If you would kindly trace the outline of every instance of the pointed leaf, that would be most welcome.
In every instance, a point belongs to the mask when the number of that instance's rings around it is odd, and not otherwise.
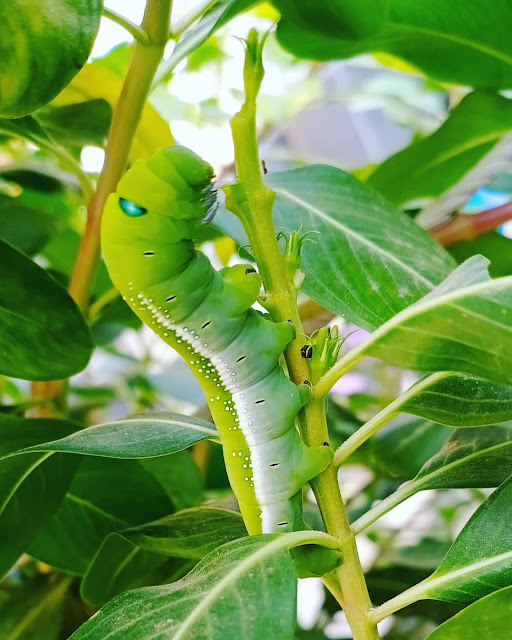
[[[451,426],[473,426],[492,425],[512,419],[512,387],[461,374],[446,373],[429,376],[433,383],[423,388],[420,393],[411,397],[399,407],[401,411],[419,416],[435,422]]]
[[[144,549],[166,555],[186,558],[199,559],[217,547],[229,541],[246,536],[247,533],[240,513],[217,507],[208,507],[207,505],[181,511],[152,522],[124,530],[122,535]]]
[[[54,380],[66,378],[80,371],[86,366],[93,348],[91,334],[76,304],[64,289],[39,266],[7,244],[0,240],[0,251],[2,258],[0,265],[0,322],[3,328],[0,337],[0,374],[30,380]]]
[[[512,384],[512,276],[490,280],[487,270],[487,260],[481,256],[474,256],[457,268],[443,283],[417,303],[412,305],[381,326],[372,335],[350,352],[349,357],[353,363],[365,355],[379,358],[396,365],[421,371],[458,371],[506,384]]]
[[[466,603],[512,583],[512,530],[510,523],[512,516],[512,477],[498,488],[478,509],[465,526],[436,571],[424,583],[427,597],[455,602]]]
[[[144,550],[121,535],[114,532],[106,538],[91,562],[81,584],[80,594],[85,601],[99,607],[117,595],[131,589],[171,582],[181,578],[195,563],[191,561],[185,561],[181,559],[171,558]]]
[[[387,53],[402,59],[420,69],[436,80],[486,88],[506,89],[512,87],[512,47],[509,36],[512,26],[512,9],[507,0],[495,0],[490,11],[488,4],[477,0],[451,0],[449,4],[441,0],[390,0],[389,20],[375,34],[360,40],[344,39],[337,34],[319,33],[286,18],[278,24],[277,35],[280,42],[284,47],[299,57],[323,60],[346,58],[369,52]]]
[[[482,91],[478,91],[467,95],[452,112],[438,130],[428,137],[410,146],[389,158],[369,177],[368,183],[393,202],[404,203],[418,198],[438,196],[462,178],[512,127],[512,101],[497,94]]]
[[[30,553],[40,560],[65,571],[80,575],[85,573],[92,559],[105,538],[111,533],[161,517],[172,512],[174,508],[171,500],[162,486],[151,473],[134,460],[115,460],[104,458],[85,458],[70,487],[65,499],[57,511],[41,530],[31,546]],[[35,454],[25,454],[9,460],[18,460]],[[172,456],[167,463],[172,466]],[[70,460],[76,457],[66,455]]]
[[[482,430],[464,429],[457,430],[446,442],[442,449],[422,467],[414,481],[424,489],[457,488],[476,487],[474,488],[494,487],[501,483],[512,473],[512,423],[491,427]]]
[[[3,542],[0,546],[0,576],[7,572],[22,553],[26,551],[40,530],[58,508],[63,499],[80,459],[66,460],[69,456],[34,453],[23,456],[0,459],[0,538]],[[20,447],[39,442],[52,435],[65,435],[78,427],[66,421],[45,419],[41,420],[17,418],[3,415],[0,418],[0,456],[8,455]]]
[[[495,640],[499,639],[504,640],[510,636],[510,621],[512,617],[512,585],[484,597],[466,608],[444,623],[424,640]]]
[[[286,549],[285,535],[279,537],[266,535],[249,537],[225,544],[209,554],[183,579],[168,585],[131,591],[117,597],[72,635],[72,640],[103,640],[108,636],[110,640],[142,640],[150,637],[154,640],[192,640],[200,637],[205,640],[219,640],[243,635],[248,640],[258,640],[263,637],[284,640],[293,640],[296,610],[296,578],[291,559]]]
[[[16,0],[0,4],[0,57],[2,64],[0,71],[0,115],[4,117],[17,118],[32,112],[48,103],[67,85],[87,60],[99,27],[102,10],[102,0],[56,0],[35,4],[30,0]]]
[[[224,509],[207,507],[203,507],[183,511],[152,522],[111,534],[106,538],[92,562],[82,582],[81,593],[84,599],[96,605],[104,603],[119,593],[132,588],[169,582],[179,579],[201,558],[223,544],[247,535],[241,514]]]
[[[216,438],[218,434],[213,424],[200,419],[167,412],[133,415],[120,420],[91,427],[78,432],[73,436],[28,448],[27,451],[58,451],[77,454],[117,458],[140,458],[161,456],[178,452],[206,438]]]

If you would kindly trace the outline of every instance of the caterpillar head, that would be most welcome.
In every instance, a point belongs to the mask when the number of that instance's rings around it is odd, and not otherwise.
[[[217,199],[212,184],[213,168],[193,152],[185,147],[175,145],[159,151],[147,161],[137,160],[119,182],[116,194],[111,195],[109,205],[115,205],[120,222],[131,230],[136,229],[138,235],[171,239],[176,242],[193,237],[195,227],[208,213]]]

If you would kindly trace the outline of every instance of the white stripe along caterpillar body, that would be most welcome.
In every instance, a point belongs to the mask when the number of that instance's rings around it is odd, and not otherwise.
[[[250,534],[292,531],[303,529],[301,489],[304,484],[326,468],[333,457],[329,447],[308,448],[300,438],[294,424],[297,413],[310,397],[311,391],[306,385],[296,386],[285,376],[278,359],[295,334],[291,323],[273,323],[269,317],[251,308],[259,293],[261,277],[245,264],[216,271],[204,254],[195,250],[193,240],[196,231],[215,200],[212,185],[213,169],[187,148],[174,146],[159,152],[148,161],[137,161],[127,172],[106,204],[102,227],[102,248],[111,278],[137,315],[185,358],[203,389],[221,438],[228,475]]]

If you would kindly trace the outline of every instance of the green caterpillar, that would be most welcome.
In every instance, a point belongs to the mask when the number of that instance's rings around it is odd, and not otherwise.
[[[127,172],[106,204],[102,227],[102,248],[111,278],[135,313],[186,360],[203,389],[221,438],[228,475],[250,534],[283,532],[303,529],[301,489],[304,484],[326,468],[332,460],[332,451],[327,447],[308,448],[300,438],[294,424],[297,413],[311,397],[311,389],[306,385],[296,386],[285,376],[278,359],[287,345],[295,336],[291,323],[275,323],[251,307],[259,295],[261,279],[254,269],[242,264],[216,272],[204,254],[195,250],[193,240],[199,226],[215,204],[212,167],[185,147],[173,146],[159,152],[147,161],[137,161]]]

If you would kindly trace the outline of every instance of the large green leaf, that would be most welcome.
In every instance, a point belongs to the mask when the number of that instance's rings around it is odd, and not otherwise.
[[[281,13],[283,19],[295,23],[301,27],[319,33],[337,37],[356,38],[367,36],[377,31],[387,16],[388,10],[388,0],[337,0],[326,3],[313,3],[309,0],[273,0],[275,4]]]
[[[316,165],[266,176],[266,183],[277,193],[273,213],[276,228],[283,231],[318,232],[310,236],[311,242],[304,243],[301,254],[301,268],[306,275],[303,287],[304,292],[327,308],[364,328],[374,329],[432,289],[453,269],[454,263],[447,253],[408,217],[400,213],[374,191],[349,174],[332,167]],[[220,212],[218,223],[241,244],[248,242],[235,217]]]
[[[106,100],[100,99],[92,99],[84,102],[57,107],[50,105],[36,113],[34,117],[49,135],[59,144],[66,146],[79,146],[92,145],[103,147],[109,130],[112,113],[112,108]]]
[[[277,36],[282,45],[297,56],[322,60],[346,58],[368,52],[381,52],[391,54],[410,63],[437,80],[485,88],[505,89],[512,87],[512,46],[509,36],[512,26],[512,8],[507,0],[493,0],[491,11],[488,4],[479,0],[451,0],[448,4],[443,0],[391,0],[388,20],[379,31],[362,40],[351,41],[337,35],[318,32],[285,16],[278,25]]]
[[[425,378],[417,384],[422,385],[428,380],[432,380],[431,384],[424,386],[418,394],[413,395],[400,405],[400,411],[413,414],[439,423],[451,426],[473,426],[490,425],[512,419],[512,387],[493,383],[482,379],[460,374],[440,373]]]
[[[0,538],[2,542],[0,546],[0,576],[7,572],[22,553],[25,552],[39,531],[58,508],[80,460],[66,460],[64,454],[53,455],[32,453],[25,456],[6,457],[0,460]],[[0,419],[0,456],[7,456],[21,447],[39,442],[50,436],[67,434],[76,429],[76,425],[65,421],[26,419],[2,415]]]
[[[145,550],[159,553],[164,555],[195,559],[199,559],[217,547],[231,540],[244,537],[247,533],[241,515],[229,509],[205,506],[184,510],[153,522],[123,530],[122,535]]]
[[[4,640],[58,640],[61,636],[61,629],[63,614],[63,606],[71,580],[67,576],[39,575],[37,577],[12,593],[11,597],[6,600],[0,608],[0,637]]]
[[[488,595],[469,606],[444,623],[424,640],[498,640],[508,640],[512,638],[512,634],[510,622],[512,618],[512,585]]]
[[[440,128],[427,138],[410,146],[389,158],[369,177],[368,183],[393,202],[404,203],[418,198],[438,196],[462,178],[500,139],[504,134],[512,128],[512,101],[497,94],[482,91],[478,91],[467,95],[454,110]]]
[[[417,303],[412,305],[384,324],[340,361],[337,366],[343,369],[344,363],[352,365],[365,355],[373,356],[402,367],[424,371],[459,371],[505,384],[512,384],[512,276],[490,280],[487,270],[487,260],[481,256],[474,256],[459,267],[437,288]]]
[[[166,489],[148,469],[147,464],[144,468],[138,461],[90,457],[85,459],[75,477],[61,506],[40,532],[30,549],[30,553],[46,563],[66,571],[80,575],[86,572],[89,564],[106,537],[111,533],[150,521],[171,513],[175,510],[171,497]],[[167,464],[172,468],[174,455],[167,458]],[[26,454],[14,458],[25,458]],[[76,456],[65,456],[72,459]]]
[[[0,58],[2,62],[0,70],[0,116],[14,118],[23,116],[45,105],[61,91],[77,73],[89,56],[99,25],[102,12],[102,0],[51,0],[41,3],[35,3],[30,0],[14,0],[0,5]]]
[[[457,429],[434,457],[427,461],[413,480],[404,484],[395,492],[380,502],[372,509],[360,517],[353,525],[355,532],[360,531],[402,502],[419,491],[429,489],[496,487],[512,474],[512,423],[481,429]]]
[[[70,453],[117,458],[140,458],[161,456],[178,452],[205,438],[217,438],[217,432],[212,424],[200,419],[168,412],[134,415],[117,421],[91,427],[76,433],[74,437],[68,437],[32,447],[26,450],[49,451],[58,451]]]
[[[278,640],[293,640],[296,610],[296,578],[291,559],[286,549],[286,536],[279,537],[266,535],[249,537],[225,544],[209,554],[185,578],[169,585],[130,591],[114,599],[72,636],[73,640],[104,640],[105,636],[112,640],[142,640],[150,637],[154,640],[180,640],[201,638],[205,640],[222,640],[241,636],[249,640],[258,640],[263,637]]]
[[[28,380],[52,380],[65,378],[82,370],[88,362],[93,346],[90,332],[80,312],[74,302],[64,289],[39,266],[4,242],[0,241],[2,260],[0,264],[0,320],[2,327],[0,338],[0,350],[1,356],[0,373]]]
[[[195,562],[172,558],[144,550],[121,535],[113,532],[106,538],[92,561],[82,581],[80,590],[81,596],[85,601],[99,607],[117,595],[131,589],[171,582],[181,578],[193,566]]]
[[[463,429],[457,430],[446,442],[442,449],[422,467],[415,479],[417,486],[421,484],[421,489],[458,488],[463,487],[494,487],[504,481],[512,472],[512,423],[508,423],[481,430]]]
[[[512,585],[512,530],[510,523],[512,516],[512,478],[500,486],[479,508],[467,523],[438,568],[424,583],[427,596],[431,598],[463,603],[470,602],[502,587]]]
[[[481,505],[469,520],[434,573],[423,581],[374,610],[371,615],[375,620],[379,620],[413,602],[424,599],[433,599],[464,604],[469,603],[494,591],[512,584],[512,529],[509,524],[512,514],[512,475]]]
[[[185,510],[159,520],[111,534],[105,540],[92,562],[82,582],[81,591],[82,597],[89,602],[96,604],[103,604],[117,594],[132,588],[176,580],[189,570],[199,559],[223,544],[247,535],[241,515],[235,512],[215,507],[200,507],[193,509]]]
[[[79,458],[72,459],[64,454],[30,454],[26,456],[9,458],[0,462],[0,538],[2,542],[0,549],[0,576],[10,569],[22,553],[26,551],[39,532],[58,509],[79,463]]]

